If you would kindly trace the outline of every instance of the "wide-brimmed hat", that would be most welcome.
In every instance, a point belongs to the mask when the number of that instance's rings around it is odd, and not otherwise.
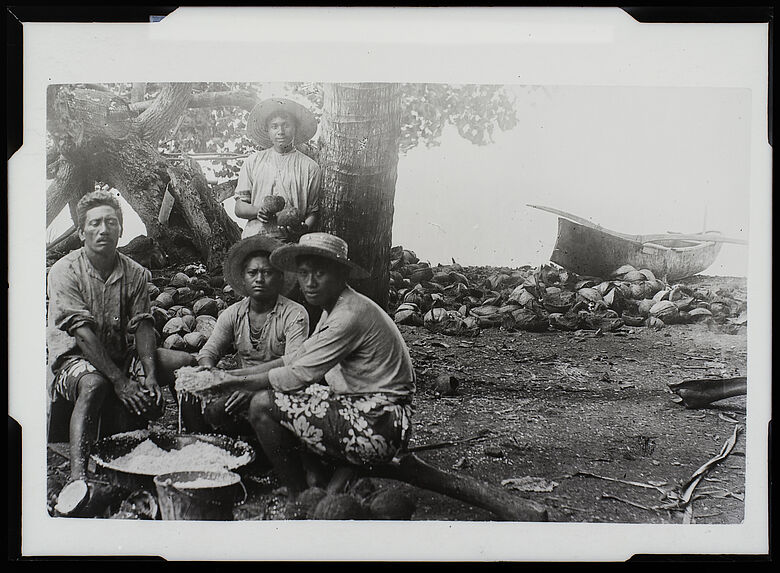
[[[250,138],[263,148],[270,148],[272,144],[267,132],[267,120],[276,114],[285,113],[292,115],[296,120],[296,128],[295,143],[307,143],[316,133],[318,124],[314,115],[304,106],[294,101],[284,98],[270,98],[259,102],[252,110],[247,121],[247,133]]]
[[[276,267],[286,271],[297,271],[296,257],[307,255],[323,257],[341,264],[350,270],[350,278],[357,279],[369,278],[368,272],[348,258],[348,245],[343,239],[327,233],[318,232],[302,235],[298,243],[282,245],[271,254],[271,263]]]
[[[261,251],[271,253],[282,245],[282,241],[267,235],[255,235],[241,240],[233,245],[229,250],[223,268],[223,275],[225,280],[233,289],[236,293],[242,296],[249,296],[244,287],[243,266],[246,259],[251,253]],[[282,294],[287,294],[296,283],[296,273],[284,272],[284,285],[282,289]]]

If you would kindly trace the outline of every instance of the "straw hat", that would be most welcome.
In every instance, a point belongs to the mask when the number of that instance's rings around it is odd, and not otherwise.
[[[244,288],[243,266],[246,259],[252,252],[263,251],[270,253],[282,245],[281,241],[268,235],[255,235],[241,240],[233,245],[229,250],[223,268],[223,275],[225,280],[234,290],[238,294],[242,296],[249,296]],[[282,294],[289,292],[296,282],[296,274],[289,272],[284,272],[284,285],[282,289]]]
[[[348,259],[348,245],[342,238],[326,233],[317,232],[302,235],[297,244],[287,244],[280,247],[273,252],[270,259],[273,265],[285,271],[297,271],[296,257],[307,255],[312,255],[322,257],[336,262],[350,269],[350,278],[357,279],[368,278],[369,273],[353,262]]]
[[[316,132],[318,123],[314,115],[303,105],[286,98],[270,98],[260,102],[251,110],[247,123],[247,133],[249,137],[264,149],[272,147],[272,143],[268,135],[266,126],[268,119],[279,113],[288,113],[296,119],[296,126],[295,143],[305,143],[312,139]]]

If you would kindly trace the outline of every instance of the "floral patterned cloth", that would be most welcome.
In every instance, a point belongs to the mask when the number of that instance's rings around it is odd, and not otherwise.
[[[306,447],[315,453],[334,461],[345,461],[357,465],[367,465],[387,463],[408,443],[410,437],[412,408],[410,398],[378,393],[345,395],[333,393],[326,385],[312,384],[302,391],[290,393],[273,392],[276,414],[282,425],[298,436]]]

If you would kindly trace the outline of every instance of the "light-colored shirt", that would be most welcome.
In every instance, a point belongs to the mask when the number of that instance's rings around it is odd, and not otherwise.
[[[282,358],[285,365],[269,371],[269,382],[274,389],[285,392],[298,390],[320,380],[324,379],[334,393],[345,394],[384,393],[398,395],[412,395],[415,390],[415,374],[408,349],[397,327],[385,311],[370,299],[347,286],[339,297],[330,314],[324,311],[313,333],[296,352]]]
[[[299,212],[303,220],[319,211],[319,199],[321,179],[321,170],[316,162],[296,149],[288,153],[280,154],[273,147],[251,154],[241,166],[234,197],[243,200],[258,208],[262,206],[263,198],[270,195],[279,195],[285,198],[285,207],[294,206]],[[250,219],[242,232],[242,238],[257,235],[262,229],[262,223],[257,219]]]
[[[251,340],[249,313],[250,299],[247,297],[225,309],[219,316],[211,335],[198,354],[196,359],[209,358],[216,362],[229,351],[231,345],[235,345],[242,368],[261,364],[281,357],[298,349],[307,337],[309,328],[308,315],[303,306],[283,296],[279,295],[276,303],[268,315],[265,323],[262,327],[256,345]]]
[[[50,367],[55,370],[66,356],[83,355],[74,336],[75,330],[83,326],[90,326],[105,348],[109,356],[117,366],[123,367],[128,355],[129,347],[127,335],[135,332],[142,320],[152,320],[148,290],[149,271],[122,253],[116,252],[116,264],[110,276],[104,281],[87,257],[85,249],[81,248],[66,255],[53,264],[47,278],[47,295],[49,300],[47,314],[47,347]]]

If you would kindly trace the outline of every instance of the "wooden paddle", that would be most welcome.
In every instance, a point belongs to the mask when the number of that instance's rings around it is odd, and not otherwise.
[[[624,239],[642,244],[665,240],[685,240],[705,242],[715,242],[748,245],[748,241],[734,238],[726,237],[718,234],[708,233],[697,233],[691,234],[673,233],[638,235],[631,235],[617,232],[600,226],[588,220],[555,208],[528,204],[527,206],[554,214],[592,229],[600,230]]]

